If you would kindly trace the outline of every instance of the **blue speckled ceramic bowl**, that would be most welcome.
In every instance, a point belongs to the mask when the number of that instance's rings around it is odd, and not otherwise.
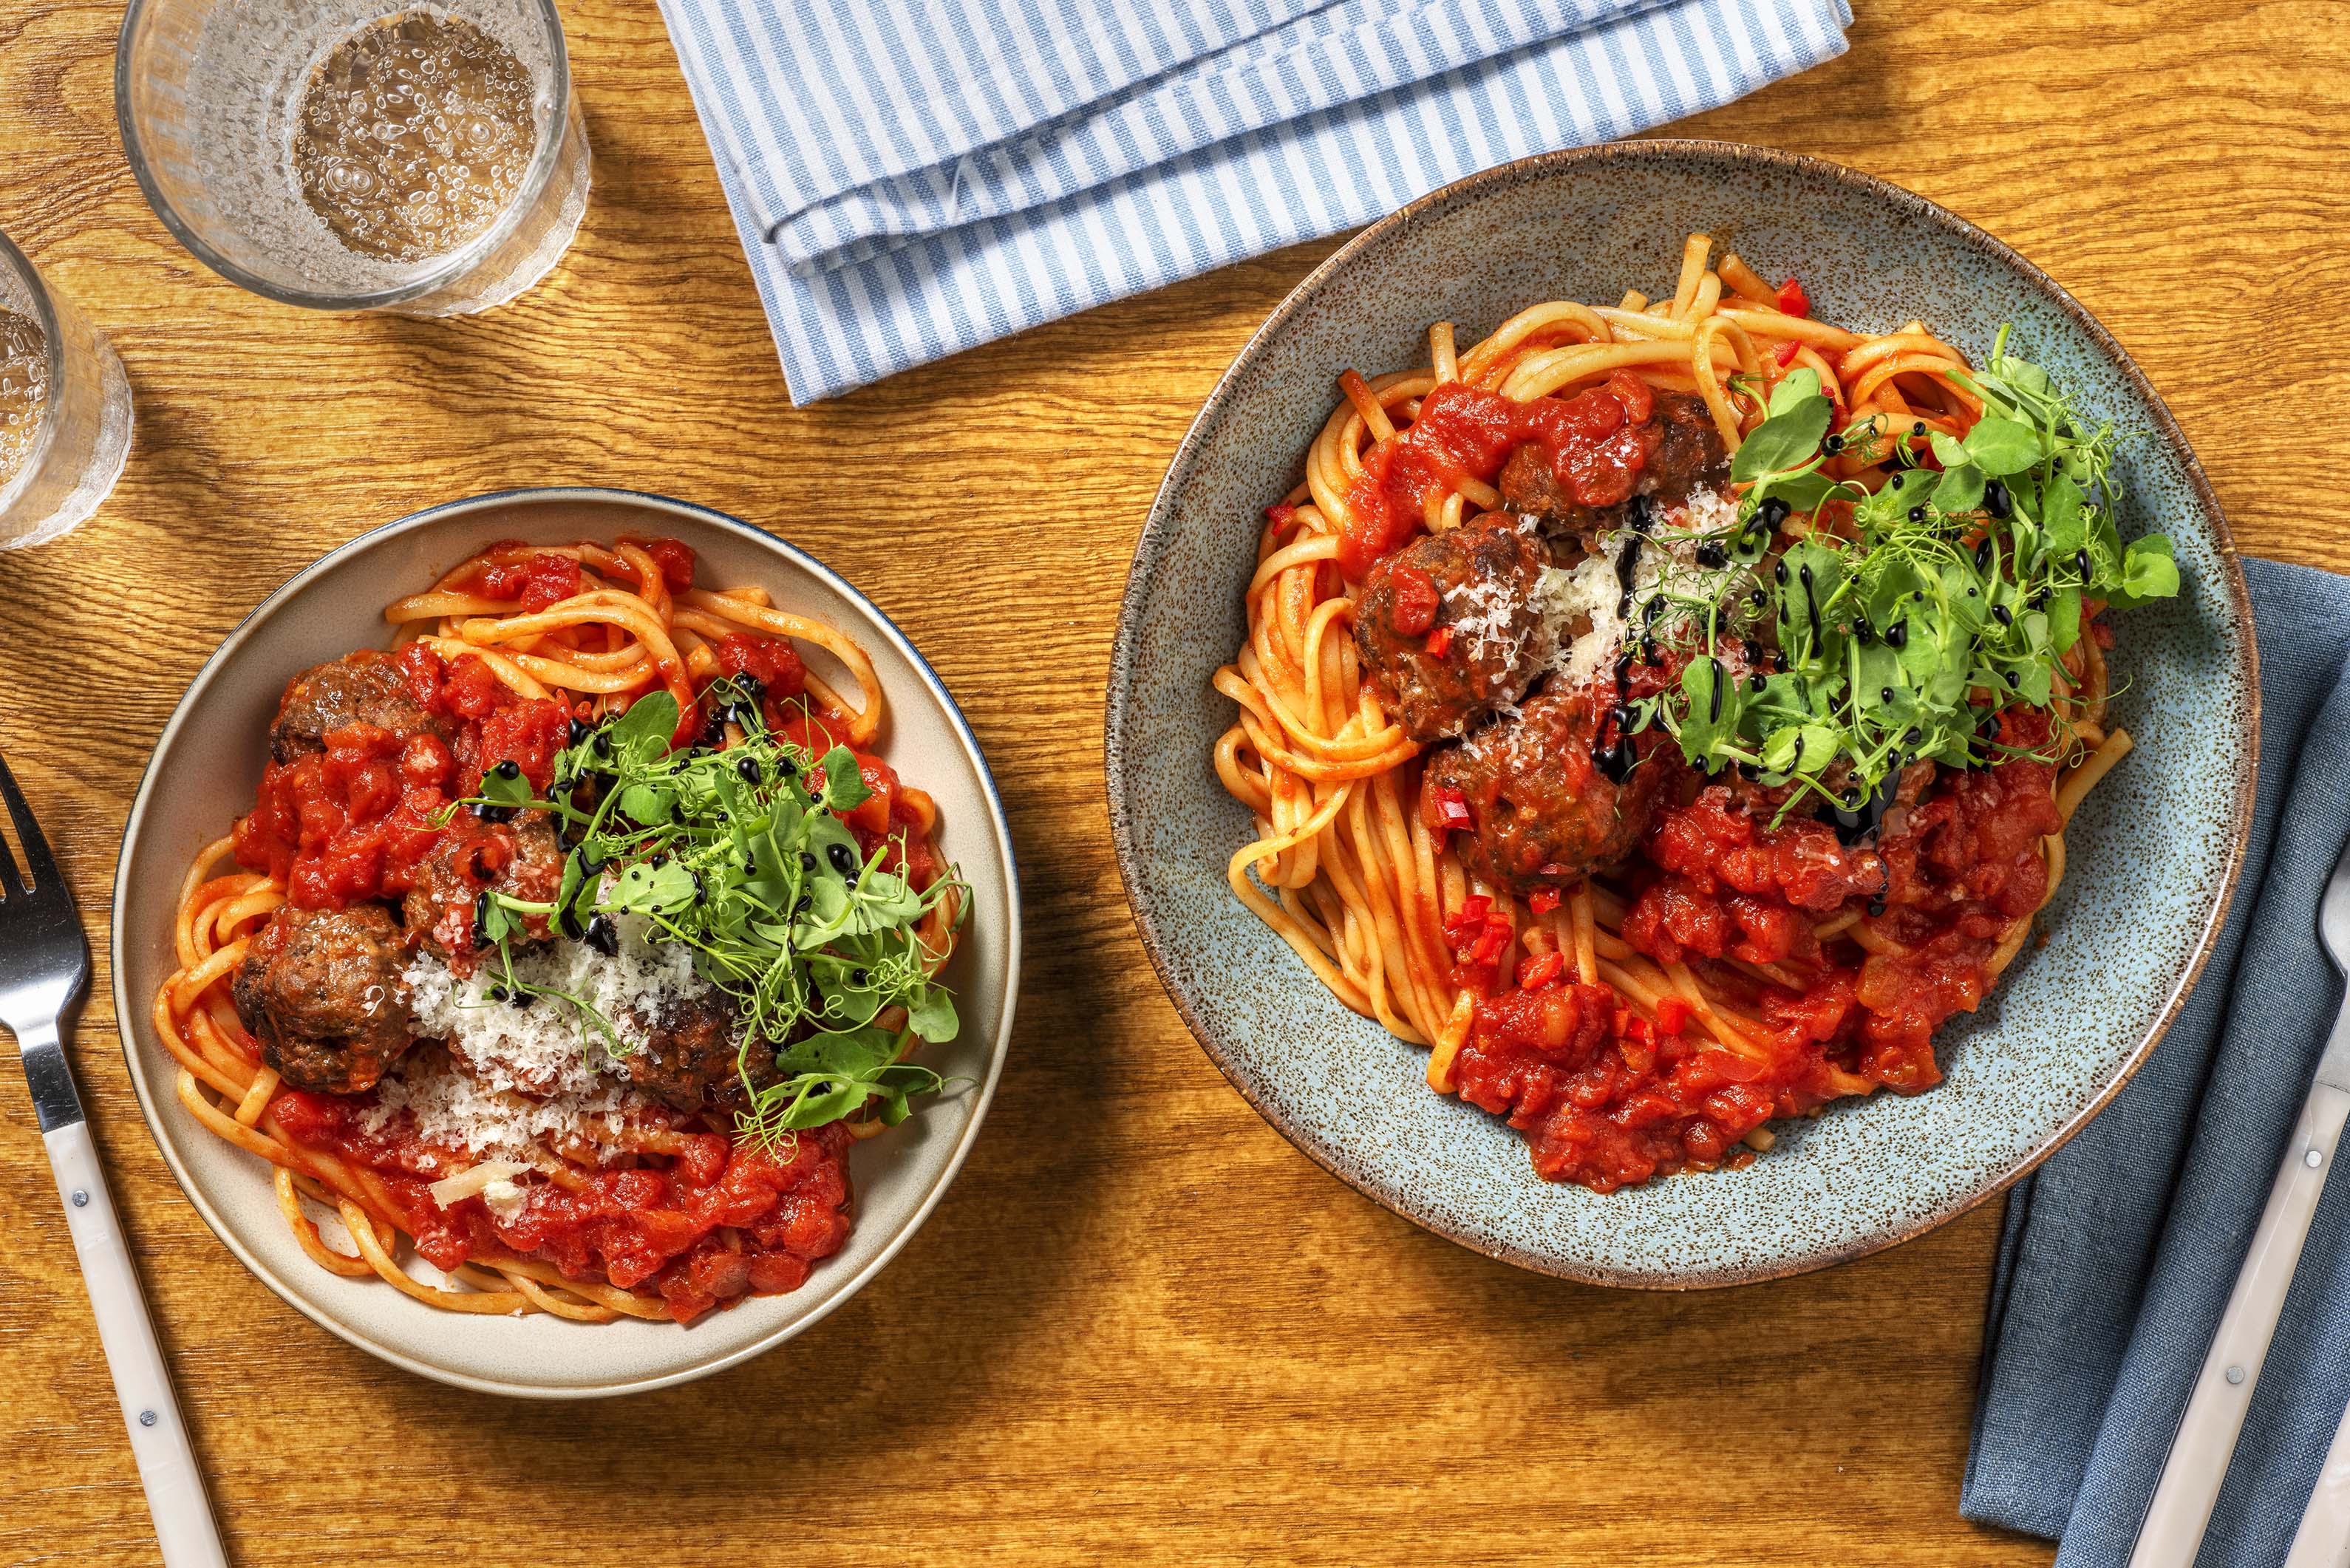
[[[2111,1099],[2175,1015],[2198,976],[2232,888],[2250,818],[2257,747],[2256,655],[2249,606],[2224,517],[2173,420],[2120,347],[2063,289],[2004,245],[1940,208],[1877,180],[1815,160],[1720,143],[1652,140],[1532,158],[1454,184],[1374,225],[1318,269],[1284,301],[1218,385],[1175,458],[1142,534],[1123,607],[1108,689],[1106,762],[1118,862],[1148,947],[1169,992],[1211,1058],[1269,1121],[1317,1162],[1380,1203],[1468,1247],[1522,1266],[1601,1283],[1682,1289],[1771,1278],[1865,1254],[1944,1222],[2031,1169]],[[2124,444],[2125,534],[2159,528],[2176,541],[2186,592],[2122,619],[2117,710],[2139,747],[2095,793],[2070,829],[2068,876],[2043,919],[2046,944],[2026,951],[1983,1009],[1941,1032],[1945,1084],[1916,1098],[1882,1095],[1777,1126],[1779,1145],[1744,1172],[1687,1174],[1606,1197],[1537,1179],[1522,1140],[1496,1118],[1426,1088],[1423,1054],[1343,1008],[1228,889],[1223,868],[1252,826],[1212,774],[1210,750],[1233,711],[1208,680],[1238,647],[1262,509],[1291,487],[1347,367],[1370,373],[1424,363],[1427,324],[1451,318],[1467,344],[1530,302],[1669,292],[1685,235],[1709,231],[1771,275],[1799,275],[1824,318],[1884,331],[1914,316],[1980,357],[2000,325],[2075,394],[2082,410],[2140,435]]]

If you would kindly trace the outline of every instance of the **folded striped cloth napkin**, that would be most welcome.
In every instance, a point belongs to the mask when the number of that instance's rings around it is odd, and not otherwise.
[[[1846,0],[660,0],[777,341],[791,393],[803,405],[1044,322],[1290,244],[1358,224],[1474,171],[1530,153],[1618,138],[1724,103],[1844,51]]]

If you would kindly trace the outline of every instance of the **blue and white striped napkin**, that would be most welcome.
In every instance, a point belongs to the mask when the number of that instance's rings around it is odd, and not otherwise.
[[[1724,103],[1844,51],[1846,0],[660,0],[776,338],[791,393],[804,404],[1057,317],[1278,247],[1358,224],[1474,171],[1533,152],[1615,139]]]

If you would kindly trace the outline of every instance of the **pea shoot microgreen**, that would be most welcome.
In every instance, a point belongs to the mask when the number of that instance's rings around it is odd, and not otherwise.
[[[883,868],[886,845],[867,855],[839,816],[870,798],[853,752],[837,745],[818,756],[769,731],[752,691],[731,680],[706,689],[708,707],[741,727],[742,741],[723,750],[669,745],[680,713],[673,698],[657,691],[558,753],[546,798],[536,798],[526,779],[491,769],[469,805],[550,812],[567,847],[558,893],[546,902],[486,891],[477,909],[477,938],[495,952],[509,994],[546,996],[572,1005],[618,1054],[619,1033],[586,1002],[516,978],[510,950],[534,917],[610,952],[613,916],[640,917],[649,941],[690,946],[697,974],[733,1000],[742,1017],[738,1066],[749,1108],[740,1117],[743,1134],[765,1142],[854,1115],[871,1103],[889,1126],[910,1114],[910,1096],[942,1086],[939,1074],[901,1059],[915,1040],[939,1044],[953,1039],[960,1023],[950,992],[930,977],[937,958],[917,929],[941,899],[957,893],[958,921],[968,905],[952,873],[917,891],[901,873]],[[885,1029],[879,1020],[902,1008],[903,1024]]]
[[[1796,369],[1771,390],[1763,420],[1734,454],[1731,478],[1744,487],[1734,521],[1716,535],[1728,559],[1760,563],[1775,531],[1798,535],[1772,566],[1725,597],[1676,618],[1679,648],[1689,655],[1678,686],[1634,706],[1635,725],[1669,731],[1688,761],[1711,773],[1740,764],[1764,784],[1824,795],[1848,826],[1887,797],[1902,768],[1921,757],[1959,767],[1985,765],[2010,753],[1997,740],[1996,715],[2013,705],[2047,706],[2060,661],[2079,639],[2085,598],[2125,608],[2178,594],[2179,579],[2169,540],[2158,534],[2123,542],[2113,519],[2115,439],[2110,424],[2089,430],[2043,369],[2009,353],[2002,327],[1984,370],[1954,378],[1983,404],[1983,415],[1961,439],[1927,432],[1939,472],[1919,465],[1917,435],[1877,413],[1831,432],[1835,409],[1813,369]],[[1825,470],[1838,452],[1897,464],[1893,481],[1874,493]],[[1740,680],[1722,659],[1727,647],[1767,631],[1779,657]],[[1787,528],[1833,500],[1850,504],[1851,525]]]

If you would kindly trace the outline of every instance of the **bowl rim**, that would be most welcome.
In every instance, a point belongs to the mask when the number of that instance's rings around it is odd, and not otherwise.
[[[2231,529],[2207,474],[2165,401],[2118,340],[2063,286],[2005,243],[1939,204],[1880,178],[1814,155],[1708,139],[1650,138],[1573,148],[1515,159],[1441,186],[1372,223],[1316,266],[1283,298],[1222,374],[1170,459],[1136,544],[1114,637],[1105,697],[1105,773],[1116,860],[1130,911],[1160,984],[1197,1043],[1233,1088],[1299,1152],[1363,1196],[1424,1229],[1482,1255],[1543,1274],[1610,1287],[1673,1292],[1727,1287],[1785,1278],[1872,1255],[1944,1225],[2012,1186],[2071,1139],[2126,1085],[2176,1020],[2203,973],[2232,904],[2249,842],[2260,757],[2260,659],[2249,594]],[[2190,490],[2215,530],[2228,603],[2242,635],[2236,667],[2249,698],[2241,726],[2245,757],[2230,806],[2230,840],[2223,874],[2206,912],[2193,954],[2167,994],[2161,1012],[2111,1079],[2094,1098],[2022,1158],[1912,1225],[1765,1263],[1683,1277],[1581,1264],[1492,1240],[1372,1189],[1282,1112],[1253,1093],[1238,1062],[1195,1010],[1184,981],[1166,957],[1156,909],[1137,888],[1144,885],[1144,866],[1124,762],[1129,741],[1128,713],[1140,654],[1139,631],[1153,562],[1169,535],[1177,486],[1205,446],[1207,427],[1231,400],[1238,383],[1303,306],[1358,257],[1430,212],[1526,177],[1617,162],[1670,161],[1695,158],[1827,179],[1941,229],[1959,243],[2013,270],[2083,329],[2154,413],[2153,435],[2180,459]]]
[[[603,1398],[671,1386],[711,1376],[761,1355],[816,1326],[871,1282],[924,1225],[962,1169],[979,1135],[1009,1054],[1017,1008],[1022,946],[1020,885],[1015,849],[998,786],[966,717],[931,666],[886,612],[837,572],[793,542],[724,512],[655,493],[599,486],[550,486],[492,491],[427,507],[357,535],[302,567],[248,611],[192,677],[155,740],[123,827],[112,885],[109,928],[110,978],[120,1050],[151,1138],[184,1196],[214,1235],[257,1280],[302,1315],[358,1349],[427,1379],[476,1392],[549,1401]],[[140,833],[157,782],[156,761],[189,717],[191,699],[241,651],[264,618],[287,607],[312,580],[362,548],[407,533],[504,507],[553,503],[604,504],[685,515],[728,530],[778,556],[867,613],[918,673],[977,772],[1006,884],[1003,1003],[986,1073],[943,1167],[911,1212],[864,1267],[841,1279],[808,1314],[746,1345],[682,1367],[607,1384],[552,1386],[480,1377],[435,1365],[372,1337],[304,1299],[238,1240],[182,1163],[161,1122],[159,1098],[147,1080],[135,1042],[148,1012],[130,996],[126,967],[122,962],[131,844]]]

